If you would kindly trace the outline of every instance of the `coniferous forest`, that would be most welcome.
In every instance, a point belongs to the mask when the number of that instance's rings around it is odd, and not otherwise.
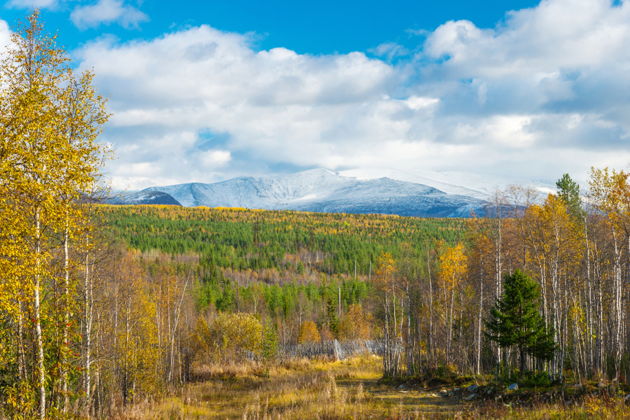
[[[557,390],[565,397],[569,384],[591,399],[575,400],[580,413],[621,414],[630,376],[630,180],[627,171],[592,168],[588,188],[581,190],[568,174],[558,180],[556,193],[545,196],[518,185],[496,193],[491,203],[493,218],[425,219],[392,216],[310,213],[222,208],[184,208],[176,206],[112,206],[96,204],[100,167],[107,152],[95,142],[108,117],[102,100],[93,89],[91,73],[78,74],[69,66],[69,59],[43,31],[35,13],[21,32],[13,34],[12,47],[0,66],[0,304],[0,418],[136,418],[159,408],[164,399],[179,397],[184,407],[172,405],[163,418],[213,417],[212,412],[191,410],[205,401],[182,393],[190,384],[211,387],[207,397],[230,401],[229,388],[252,390],[253,396],[299,389],[317,396],[318,411],[310,406],[300,413],[297,400],[242,403],[241,416],[308,416],[327,418],[374,416],[405,418],[411,414],[389,406],[382,412],[361,377],[339,369],[377,369],[379,380],[368,386],[445,388],[445,400],[458,396],[449,386],[467,384],[469,393],[457,402],[482,400],[480,385],[493,397],[514,384]],[[290,382],[307,369],[311,374],[307,382]],[[495,415],[465,405],[468,415]],[[276,376],[284,379],[276,388],[265,388]]]

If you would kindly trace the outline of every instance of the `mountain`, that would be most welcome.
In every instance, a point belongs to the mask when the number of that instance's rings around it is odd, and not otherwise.
[[[276,210],[291,210],[323,212],[364,213],[393,214],[404,216],[431,217],[469,217],[473,211],[476,215],[486,215],[489,203],[479,198],[457,194],[448,194],[431,186],[385,178],[364,180],[343,176],[327,169],[314,169],[292,174],[261,177],[241,177],[215,183],[191,183],[159,187],[152,187],[138,192],[122,194],[108,202],[112,204],[170,204],[191,207],[197,206],[218,207],[237,207]]]
[[[125,193],[119,194],[104,201],[108,204],[123,205],[172,205],[181,206],[180,202],[167,193],[166,192],[149,190],[144,190],[139,192]]]

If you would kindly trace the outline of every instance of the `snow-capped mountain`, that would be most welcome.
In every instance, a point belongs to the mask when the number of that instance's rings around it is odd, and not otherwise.
[[[159,200],[168,200],[168,196],[176,203],[158,203],[161,204],[180,204],[184,206],[237,207],[277,210],[294,210],[322,212],[369,213],[392,214],[407,216],[434,217],[468,217],[473,212],[479,215],[485,215],[488,202],[481,199],[463,195],[448,194],[440,190],[426,185],[384,178],[365,180],[343,176],[327,169],[314,169],[287,175],[278,175],[263,177],[240,177],[221,182],[207,184],[201,183],[191,183],[160,187],[152,187],[139,192],[119,197],[119,202],[115,204],[146,204],[146,201],[155,200],[151,194],[161,194]]]
[[[126,193],[122,193],[110,198],[105,201],[109,204],[122,205],[174,205],[181,206],[181,204],[169,194],[164,192],[158,191],[143,190],[139,192]]]

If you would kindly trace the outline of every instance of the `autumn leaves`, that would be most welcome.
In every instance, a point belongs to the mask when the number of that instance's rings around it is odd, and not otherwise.
[[[16,397],[2,402],[7,413],[30,417],[36,408],[40,418],[45,418],[48,412],[69,412],[71,396],[76,396],[80,385],[70,383],[76,376],[81,363],[76,350],[81,347],[80,324],[76,316],[79,304],[78,267],[84,259],[89,229],[82,202],[95,191],[98,171],[102,158],[102,149],[94,142],[108,116],[104,109],[104,101],[97,96],[92,86],[92,73],[75,75],[69,65],[69,57],[55,43],[55,39],[45,36],[35,12],[20,33],[13,33],[9,49],[0,66],[0,230],[0,264],[2,296],[0,310],[2,359],[0,370],[8,380],[2,381],[3,395],[15,393]]]

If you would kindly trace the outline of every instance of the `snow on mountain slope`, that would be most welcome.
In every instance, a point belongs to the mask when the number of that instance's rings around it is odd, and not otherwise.
[[[161,191],[153,191],[143,190],[143,191],[131,193],[123,193],[105,200],[106,203],[120,205],[124,204],[135,205],[175,205],[180,206],[181,204],[169,194]]]
[[[429,186],[437,189],[448,194],[463,195],[484,200],[491,199],[493,187],[492,180],[482,178],[478,176],[471,179],[470,174],[462,174],[457,172],[437,173],[425,170],[419,170],[413,171],[388,168],[386,169],[378,168],[369,171],[358,169],[353,169],[342,172],[342,175],[364,179],[372,179],[371,174],[378,173],[382,177],[386,177],[402,181]],[[470,187],[471,182],[475,187]]]
[[[321,198],[333,192],[337,189],[350,184],[354,179],[340,176],[331,171],[320,169],[306,171],[284,176],[280,175],[256,178],[252,177],[241,177],[221,182],[210,184],[193,183],[162,187],[152,187],[146,190],[166,192],[174,197],[185,206],[239,207],[281,209],[283,205],[296,201],[301,201]]]
[[[295,210],[325,212],[368,213],[396,214],[406,216],[439,217],[469,217],[472,211],[480,215],[485,214],[486,201],[474,197],[446,193],[438,189],[426,185],[384,178],[364,180],[343,176],[327,169],[315,169],[287,175],[277,175],[265,177],[242,177],[212,184],[194,183],[149,188],[135,194],[160,192],[168,194],[184,206],[239,207],[278,210]]]

